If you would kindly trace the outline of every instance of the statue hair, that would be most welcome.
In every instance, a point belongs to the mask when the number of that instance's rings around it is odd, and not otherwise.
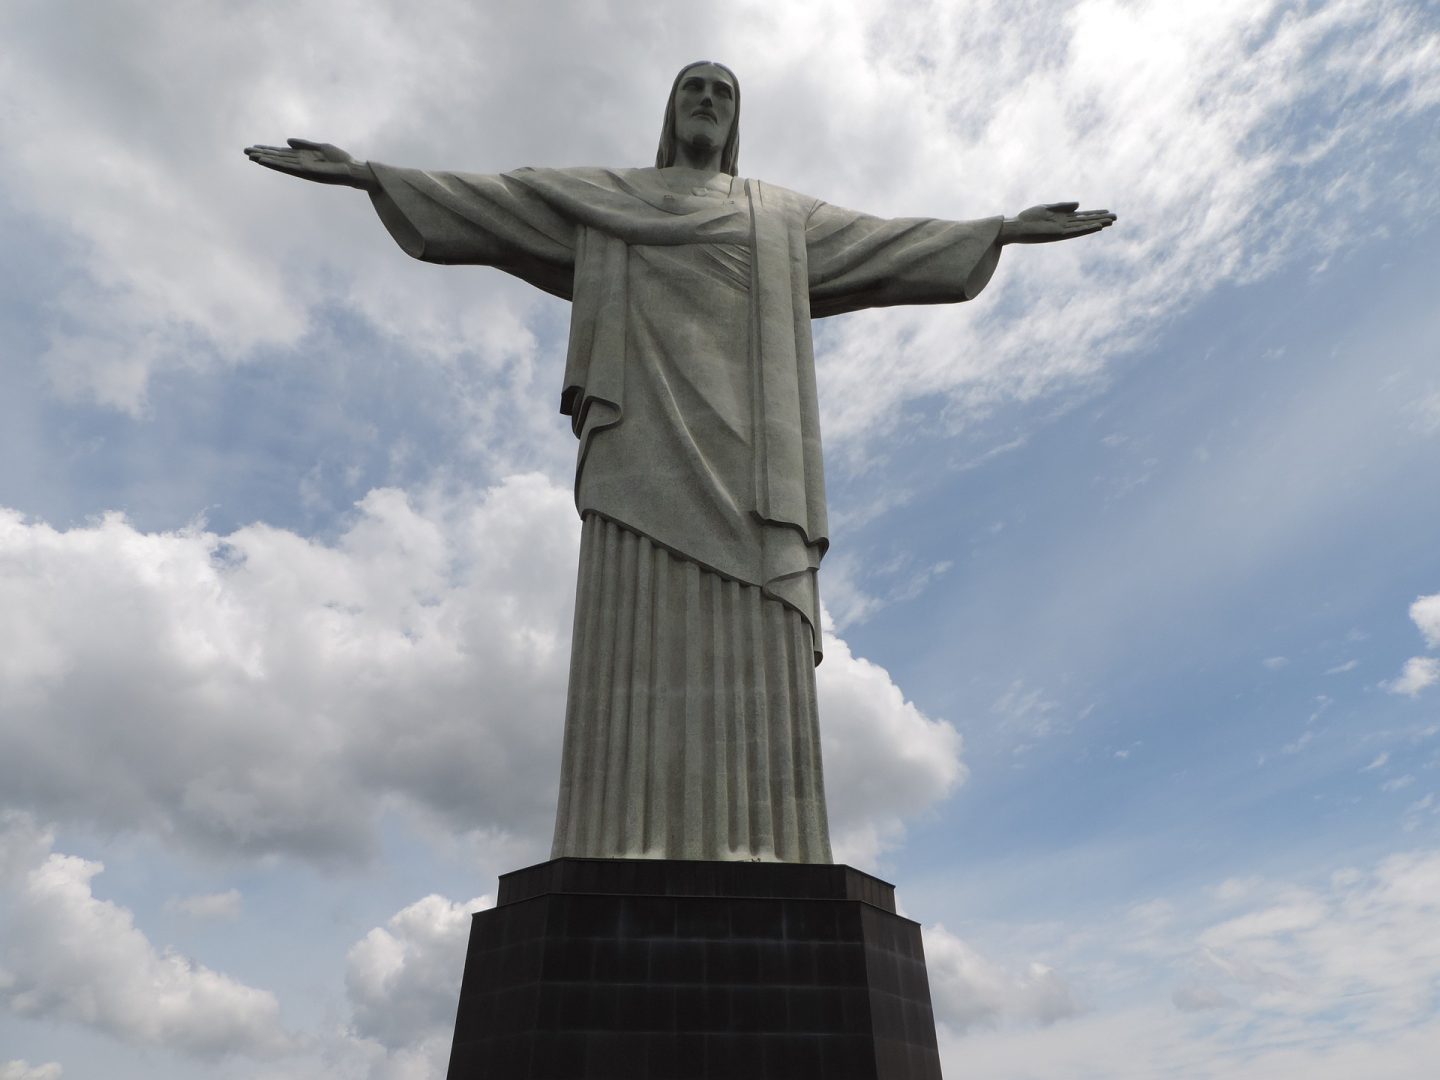
[[[675,78],[667,101],[656,159],[656,168],[663,168],[673,165],[677,157],[675,100],[680,82],[689,70],[702,66],[712,66],[721,70],[729,77],[734,89],[734,116],[727,140],[721,152],[720,170],[732,176],[738,175],[738,156],[740,105],[740,85],[733,71],[723,64],[713,61],[697,61],[683,67]]]

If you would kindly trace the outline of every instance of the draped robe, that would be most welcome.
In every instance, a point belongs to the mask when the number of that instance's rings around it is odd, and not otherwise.
[[[426,172],[374,164],[376,212],[405,252],[425,261],[492,265],[573,303],[561,408],[579,441],[574,497],[584,523],[554,856],[830,861],[813,669],[820,657],[817,569],[828,543],[810,320],[865,307],[967,301],[984,288],[998,261],[1000,217],[971,222],[873,218],[760,182],[679,170],[529,169],[496,176]]]

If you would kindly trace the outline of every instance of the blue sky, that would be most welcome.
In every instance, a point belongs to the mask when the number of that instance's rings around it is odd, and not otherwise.
[[[504,871],[545,858],[553,805],[578,525],[568,495],[573,442],[556,409],[567,307],[489,269],[426,267],[400,254],[357,193],[302,184],[249,166],[239,148],[292,135],[325,138],[378,161],[484,171],[534,165],[646,163],[674,69],[702,55],[730,62],[743,80],[741,172],[876,213],[979,217],[1067,197],[1120,212],[1116,229],[1067,245],[1006,251],[991,287],[971,305],[845,315],[816,325],[834,542],[821,579],[833,635],[818,677],[837,855],[897,882],[905,910],[924,925],[946,1070],[995,1077],[1428,1077],[1440,980],[1440,308],[1435,304],[1440,28],[1424,4],[996,4],[746,4],[680,17],[672,7],[436,2],[417,12],[380,0],[359,6],[13,4],[6,15],[0,185],[0,1077],[426,1078],[443,1076],[466,923]]]

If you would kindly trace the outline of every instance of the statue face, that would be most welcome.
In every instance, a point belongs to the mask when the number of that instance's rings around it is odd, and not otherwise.
[[[704,64],[686,71],[676,90],[675,103],[676,138],[678,142],[703,149],[724,147],[734,121],[735,107],[735,89],[727,73],[712,65]]]

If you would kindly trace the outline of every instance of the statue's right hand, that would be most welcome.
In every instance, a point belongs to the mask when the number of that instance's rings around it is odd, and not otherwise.
[[[370,186],[365,180],[370,171],[365,163],[356,161],[349,153],[332,144],[315,142],[303,139],[289,138],[287,147],[259,145],[247,147],[244,152],[250,160],[271,169],[316,182],[361,187]]]

